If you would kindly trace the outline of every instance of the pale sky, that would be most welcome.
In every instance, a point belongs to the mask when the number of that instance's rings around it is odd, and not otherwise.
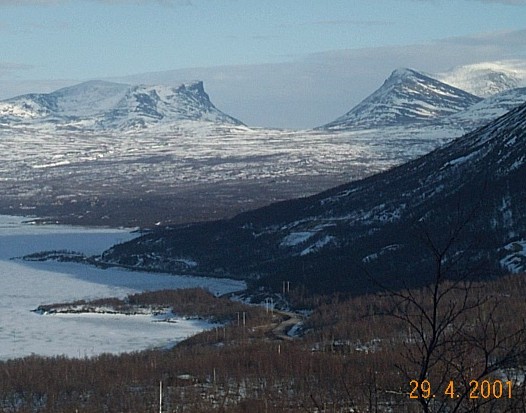
[[[215,105],[250,125],[299,128],[307,128],[331,121],[348,110],[380,85],[390,72],[398,67],[409,67],[430,72],[442,71],[456,65],[491,60],[526,59],[526,0],[332,0],[0,0],[0,99],[23,93],[47,91],[89,79],[114,79],[143,82],[172,83],[187,79],[202,79]],[[142,73],[163,72],[146,76]]]

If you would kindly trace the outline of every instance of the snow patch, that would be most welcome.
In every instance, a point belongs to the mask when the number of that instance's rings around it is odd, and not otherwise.
[[[173,260],[176,262],[179,262],[185,265],[189,268],[194,268],[198,266],[198,264],[196,261],[189,259],[178,258]]]
[[[467,155],[449,161],[443,165],[442,169],[443,169],[450,166],[455,166],[460,165],[467,162],[472,159],[476,158],[481,150],[477,150],[479,151],[474,151],[470,153]]]
[[[42,169],[55,167],[69,165],[71,162],[67,160],[62,161],[56,162],[55,162],[47,164],[43,164],[35,165],[32,166],[33,169]]]
[[[304,256],[317,251],[324,247],[325,246],[332,243],[336,240],[336,238],[332,236],[326,235],[326,236],[316,242],[305,249],[300,253],[300,256]]]
[[[281,241],[280,246],[285,247],[292,247],[300,244],[306,241],[314,235],[315,235],[315,232],[293,232],[283,238],[282,243]]]
[[[510,172],[520,168],[525,162],[525,158],[523,155],[522,157],[516,160],[509,168],[509,170]]]
[[[399,244],[393,244],[382,248],[381,250],[375,253],[369,255],[363,258],[362,261],[364,263],[369,263],[378,259],[387,253],[399,250],[402,246]]]
[[[501,267],[507,270],[512,273],[518,273],[526,271],[526,243],[525,239],[520,241],[516,241],[508,244],[503,248],[509,254],[500,260]]]

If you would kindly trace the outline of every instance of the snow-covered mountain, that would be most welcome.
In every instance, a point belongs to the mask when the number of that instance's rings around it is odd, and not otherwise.
[[[459,66],[445,72],[432,75],[441,81],[481,97],[487,97],[512,89],[522,87],[526,87],[526,62],[518,60],[507,61],[485,62],[475,64]]]
[[[0,168],[0,212],[22,214],[31,213],[63,222],[80,224],[153,225],[160,222],[169,224],[223,218],[274,201],[307,196],[351,180],[365,177],[416,158],[455,138],[484,125],[521,102],[524,90],[519,89],[481,101],[412,70],[397,70],[376,94],[378,105],[373,101],[365,111],[357,116],[363,129],[345,126],[307,131],[272,130],[247,127],[214,107],[200,82],[191,82],[178,87],[142,86],[96,81],[88,82],[46,94],[30,94],[0,102],[0,151],[4,154]],[[464,99],[479,102],[458,113],[459,107],[465,107]]]
[[[220,111],[213,105],[203,87],[203,83],[199,81],[183,84],[177,87],[161,86],[131,85],[99,81],[89,81],[75,86],[64,88],[48,94],[29,94],[5,100],[0,102],[0,124],[27,124],[35,126],[49,124],[62,128],[77,129],[122,130],[144,128],[156,125],[170,125],[178,122],[192,120],[234,125],[243,125],[240,121]]]
[[[334,130],[367,129],[395,126],[402,126],[440,120],[449,115],[459,112],[468,108],[481,100],[481,98],[432,78],[424,74],[411,69],[396,69],[379,89],[344,115],[318,129]]]
[[[393,128],[404,128],[409,133],[431,127],[432,130],[445,127],[458,129],[461,134],[483,126],[526,101],[526,88],[518,86],[526,84],[526,67],[522,73],[519,66],[514,67],[488,63],[461,67],[441,75],[441,79],[450,82],[453,86],[411,69],[396,69],[379,89],[343,116],[317,129],[332,131],[361,130],[382,128],[386,133]],[[459,88],[459,86],[478,93],[486,98],[476,96]]]
[[[456,114],[452,115],[445,119],[445,123],[456,126],[460,126],[466,129],[471,130],[484,125],[526,102],[526,87],[510,89],[488,97],[465,110]]]
[[[106,251],[99,259],[118,265],[175,272],[184,270],[196,273],[252,279],[254,286],[280,288],[283,280],[290,280],[293,286],[305,286],[316,292],[349,290],[355,292],[372,291],[378,286],[371,278],[386,285],[397,287],[427,283],[432,276],[435,268],[433,249],[450,245],[444,260],[448,277],[465,276],[467,269],[472,277],[495,275],[502,271],[526,270],[526,207],[524,201],[526,192],[526,103],[484,127],[466,135],[427,155],[388,171],[344,185],[311,197],[276,204],[239,215],[233,219],[158,230]],[[180,267],[181,258],[196,263],[191,269]]]

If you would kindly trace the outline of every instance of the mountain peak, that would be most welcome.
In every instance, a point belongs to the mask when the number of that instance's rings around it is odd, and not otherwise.
[[[202,81],[194,81],[182,84],[176,87],[155,85],[134,85],[95,80],[91,80],[46,94],[31,94],[17,97],[0,102],[0,116],[4,122],[36,122],[43,123],[50,122],[55,125],[77,128],[81,125],[90,129],[133,129],[149,127],[155,124],[166,125],[188,120],[243,125],[240,121],[222,112],[214,106],[205,90]]]
[[[206,96],[206,93],[204,89],[204,85],[203,81],[199,80],[192,80],[194,81],[186,82],[183,83],[176,89],[181,90],[185,90],[194,91],[200,94],[205,94]]]
[[[404,79],[411,76],[421,75],[421,74],[414,70],[409,68],[405,68],[401,67],[394,70],[391,74],[388,79]]]
[[[433,121],[458,112],[467,108],[481,100],[481,98],[441,82],[415,70],[406,68],[399,68],[392,72],[381,87],[371,95],[344,115],[332,122],[321,127],[321,129],[337,130],[346,129],[372,129],[380,127],[396,126]]]
[[[204,89],[204,85],[203,81],[197,80],[182,84],[176,89],[180,93],[185,93],[194,96],[195,98],[210,102],[210,98]]]

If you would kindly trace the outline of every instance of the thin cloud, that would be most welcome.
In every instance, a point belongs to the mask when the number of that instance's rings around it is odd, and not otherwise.
[[[483,3],[494,3],[508,5],[526,5],[526,0],[469,0],[471,1],[475,1]],[[414,0],[417,1],[422,2],[426,2],[437,1],[435,0]]]
[[[18,34],[38,32],[56,33],[60,33],[65,32],[71,29],[72,25],[68,21],[54,20],[47,21],[37,21],[25,22],[17,24],[18,25],[6,24],[0,21],[0,31],[13,34]]]
[[[192,0],[83,0],[85,1],[89,1],[108,4],[116,4],[114,5],[124,4],[141,5],[156,4],[164,6],[193,6]]]
[[[355,26],[368,27],[389,26],[394,24],[393,22],[385,20],[368,20],[346,19],[332,19],[328,20],[319,20],[309,21],[297,23],[283,23],[278,25],[277,27],[282,28],[300,27],[307,26]]]
[[[37,31],[58,32],[63,32],[71,29],[71,25],[69,22],[56,20],[55,21],[45,22],[32,22],[27,25],[27,29],[31,31]]]
[[[476,34],[471,36],[455,37],[448,38],[436,41],[436,45],[448,45],[448,47],[467,48],[472,48],[472,50],[483,50],[490,53],[509,53],[524,54],[526,51],[526,29],[511,31],[513,30]]]
[[[189,6],[193,5],[191,0],[81,0],[85,2],[97,2],[103,4],[126,4],[139,5],[156,4],[166,6]],[[67,3],[69,3],[73,0],[0,0],[0,6],[21,6],[34,5],[49,6]]]
[[[7,62],[0,62],[0,77],[3,77],[21,71],[25,71],[30,70],[34,68],[34,66],[30,65],[17,63]]]
[[[36,5],[40,5],[44,6],[51,5],[68,2],[70,0],[0,0],[0,6],[19,6]]]
[[[510,5],[526,5],[526,0],[477,0],[475,1],[480,1],[484,3],[496,3]]]
[[[307,23],[304,23],[304,25],[332,26],[387,26],[395,24],[391,21],[379,20],[364,20],[342,19],[337,19],[335,20],[323,20],[315,21]]]
[[[278,36],[274,35],[258,35],[260,34],[248,35],[241,36],[239,35],[235,35],[229,34],[231,35],[224,35],[223,38],[230,41],[236,41],[249,39],[257,41],[265,41],[279,38]]]

